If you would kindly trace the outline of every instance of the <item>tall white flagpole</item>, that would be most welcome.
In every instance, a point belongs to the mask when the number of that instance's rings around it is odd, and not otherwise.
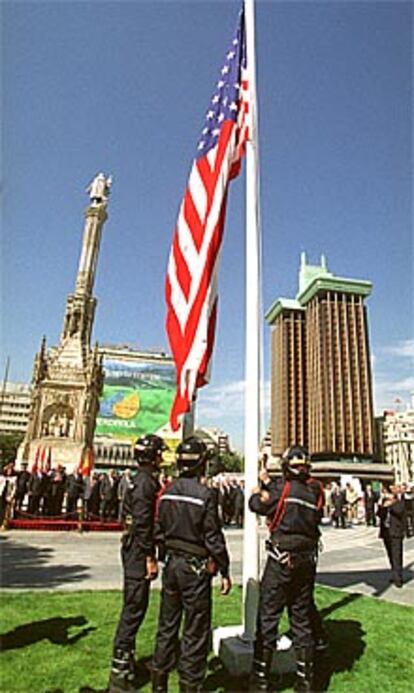
[[[246,638],[254,638],[257,603],[259,563],[257,517],[247,508],[251,489],[257,485],[258,475],[258,461],[260,437],[260,364],[261,332],[260,309],[261,302],[260,281],[260,239],[258,185],[258,140],[256,88],[255,41],[255,15],[254,0],[245,0],[245,14],[247,65],[251,99],[250,104],[250,135],[246,150],[246,321],[245,354],[245,410],[244,433],[245,473],[245,503],[243,549],[243,594],[244,616],[244,634]]]

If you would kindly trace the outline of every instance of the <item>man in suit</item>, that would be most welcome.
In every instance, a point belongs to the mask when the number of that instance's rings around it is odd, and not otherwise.
[[[100,487],[101,501],[101,514],[103,521],[115,519],[117,517],[118,495],[118,476],[115,470],[111,469],[108,475],[105,476]]]
[[[401,496],[399,486],[392,486],[382,494],[377,513],[380,520],[380,531],[379,536],[383,541],[391,567],[392,573],[392,581],[397,588],[403,587],[403,541],[405,530],[406,516],[405,503]]]
[[[27,463],[22,463],[21,467],[21,471],[17,475],[17,480],[15,502],[15,510],[21,511],[24,500],[28,491],[28,487],[30,478],[30,473],[27,468],[28,467]]]
[[[371,525],[376,527],[376,519],[375,508],[377,500],[377,496],[373,490],[371,484],[367,484],[364,494],[365,516],[365,521],[367,526]]]
[[[28,511],[30,515],[36,516],[39,514],[40,506],[40,502],[43,494],[44,484],[44,475],[42,471],[38,470],[36,472],[32,473],[28,485],[28,490],[29,502]]]

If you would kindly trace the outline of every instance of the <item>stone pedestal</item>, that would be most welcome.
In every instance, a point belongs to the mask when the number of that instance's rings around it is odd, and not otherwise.
[[[72,473],[78,466],[82,456],[85,452],[85,448],[83,443],[78,443],[74,441],[57,439],[45,439],[41,440],[35,440],[30,443],[28,459],[34,461],[38,447],[44,447],[51,450],[51,464],[54,469],[59,465],[65,467],[67,473]]]
[[[244,676],[248,677],[251,671],[253,656],[253,640],[243,637],[243,625],[218,628],[213,631],[213,651],[220,659],[223,665],[231,676],[240,677]],[[289,673],[295,673],[296,669],[296,665],[294,651],[290,639],[285,636],[281,636],[274,654],[272,664],[272,673],[284,674]]]

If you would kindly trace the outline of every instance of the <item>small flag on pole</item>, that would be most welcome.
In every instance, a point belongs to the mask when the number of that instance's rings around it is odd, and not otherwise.
[[[46,460],[44,464],[43,471],[47,473],[50,472],[52,464],[52,451],[51,447],[48,447],[47,452]]]
[[[94,457],[93,450],[92,448],[88,448],[86,455],[86,465],[84,461],[84,467],[83,476],[90,476],[93,470],[94,466]]]
[[[170,421],[173,431],[179,428],[179,417],[190,409],[196,390],[208,382],[214,340],[218,298],[217,281],[219,259],[225,215],[228,187],[229,181],[238,175],[249,134],[249,87],[247,76],[244,18],[244,8],[239,15],[238,25],[228,50],[208,109],[179,214],[171,248],[166,281],[166,294],[167,312],[166,327],[176,367],[177,392],[170,414]]]
[[[94,467],[94,457],[92,448],[88,448],[81,453],[81,457],[78,465],[77,472],[84,477],[89,477]]]
[[[39,444],[36,449],[35,456],[35,458],[31,469],[31,473],[33,474],[37,473],[39,467],[39,463],[41,447]]]
[[[40,460],[39,467],[41,472],[45,472],[46,456],[46,447],[43,446],[41,449]]]

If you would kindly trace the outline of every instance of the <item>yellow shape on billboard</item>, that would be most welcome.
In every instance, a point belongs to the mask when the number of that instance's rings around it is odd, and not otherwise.
[[[138,392],[133,393],[129,394],[125,397],[121,401],[116,403],[113,407],[113,412],[118,418],[125,419],[129,419],[134,418],[137,414],[139,410],[140,406],[140,400]]]

